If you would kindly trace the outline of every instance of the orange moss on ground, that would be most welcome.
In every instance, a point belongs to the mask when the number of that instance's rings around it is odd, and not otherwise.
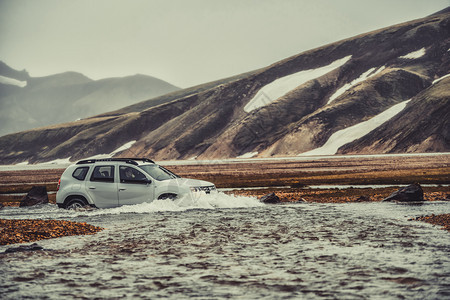
[[[104,229],[103,228],[84,223],[60,220],[14,220],[0,219],[0,245],[7,245],[17,243],[23,243],[66,236],[94,234]]]
[[[270,193],[274,193],[279,197],[282,202],[292,202],[301,201],[321,203],[339,203],[362,202],[376,202],[381,201],[392,193],[398,190],[398,187],[391,187],[387,188],[357,188],[335,189],[271,189],[271,188],[256,190],[234,190],[225,193],[243,196],[251,196],[259,198]],[[448,193],[449,195],[448,187],[426,187],[424,190],[424,199],[427,201],[448,201]]]
[[[426,216],[422,216],[412,219],[413,220],[426,222],[434,225],[441,226],[443,227],[441,228],[450,232],[450,214],[445,214],[437,215],[431,214],[433,215]]]

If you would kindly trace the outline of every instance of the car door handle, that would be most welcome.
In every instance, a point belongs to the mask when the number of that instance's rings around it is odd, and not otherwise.
[[[125,191],[127,189],[125,188],[119,188],[119,191]]]
[[[88,188],[92,190],[96,189],[96,187],[91,186]]]

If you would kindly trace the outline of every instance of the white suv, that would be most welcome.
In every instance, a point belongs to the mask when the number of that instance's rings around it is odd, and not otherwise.
[[[150,202],[156,199],[173,199],[201,192],[208,194],[217,192],[215,185],[210,182],[192,179],[181,178],[163,167],[156,164],[151,160],[143,158],[112,158],[110,159],[100,159],[82,160],[68,167],[62,175],[58,183],[58,188],[56,196],[56,202],[59,207],[69,209],[81,208],[88,205],[99,208],[106,208]]]

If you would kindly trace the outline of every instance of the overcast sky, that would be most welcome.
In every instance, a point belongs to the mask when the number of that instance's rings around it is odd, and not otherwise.
[[[34,77],[69,71],[77,71],[93,79],[131,75],[139,73],[157,77],[180,87],[187,87],[261,68],[282,59],[325,44],[362,33],[429,15],[450,5],[450,0],[269,0],[0,0],[0,59],[15,69],[25,69]]]

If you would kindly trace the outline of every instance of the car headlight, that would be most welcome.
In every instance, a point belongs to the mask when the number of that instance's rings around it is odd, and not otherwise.
[[[198,187],[190,187],[191,192],[199,192],[200,190],[200,188]]]

